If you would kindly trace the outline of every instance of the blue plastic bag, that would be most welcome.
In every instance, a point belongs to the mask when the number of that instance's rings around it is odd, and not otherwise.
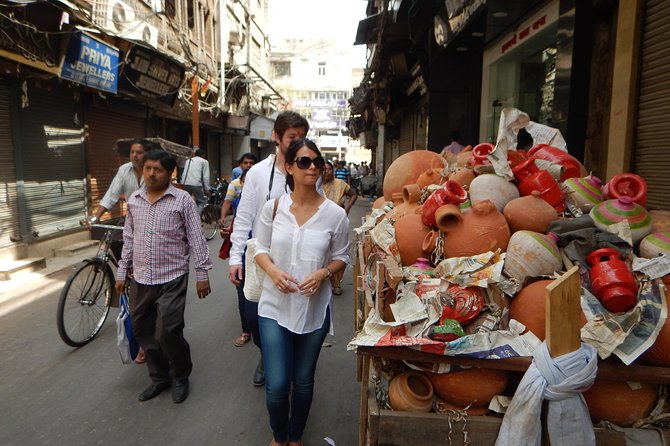
[[[133,334],[131,317],[129,308],[128,299],[125,293],[119,297],[119,314],[116,319],[117,329],[117,344],[121,358],[123,364],[132,364],[139,351],[139,346]]]

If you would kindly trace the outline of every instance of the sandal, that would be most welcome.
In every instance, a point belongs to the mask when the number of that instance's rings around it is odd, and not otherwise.
[[[142,364],[146,362],[146,358],[145,353],[142,347],[140,347],[140,348],[137,355],[134,360],[135,363],[138,364]]]
[[[241,347],[251,340],[251,335],[248,333],[242,333],[240,336],[235,339],[234,344],[237,347]]]
[[[340,295],[342,294],[342,290],[341,287],[334,287],[333,290],[333,294],[336,295]]]

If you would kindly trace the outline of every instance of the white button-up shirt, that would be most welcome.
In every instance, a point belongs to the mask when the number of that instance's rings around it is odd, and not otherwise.
[[[333,260],[340,260],[348,264],[348,237],[349,221],[344,210],[335,203],[326,199],[311,218],[300,227],[290,209],[292,202],[291,196],[287,194],[279,198],[277,212],[273,222],[272,215],[275,200],[268,201],[264,206],[260,215],[258,229],[255,233],[256,240],[256,255],[263,253],[269,254],[275,264],[301,282],[310,274],[326,266]],[[276,320],[279,325],[297,334],[310,333],[322,327],[332,296],[332,288],[329,280],[324,280],[316,294],[310,297],[302,295],[299,291],[295,293],[283,293],[276,287],[268,275],[263,284],[263,291],[259,302],[258,315]]]
[[[210,170],[208,161],[198,156],[195,156],[185,162],[184,169],[185,178],[181,181],[184,185],[193,186],[202,186],[206,191],[210,183]]]
[[[118,201],[121,195],[125,195],[126,201],[130,196],[130,195],[144,185],[143,177],[141,175],[139,182],[131,161],[120,166],[109,188],[101,200],[99,205],[110,211]]]

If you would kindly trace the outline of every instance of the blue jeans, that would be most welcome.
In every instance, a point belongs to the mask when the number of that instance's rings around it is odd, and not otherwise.
[[[317,361],[325,338],[330,326],[329,310],[321,328],[306,334],[296,334],[279,325],[275,320],[259,316],[258,319],[263,348],[263,359],[265,370],[266,404],[275,441],[280,442],[301,440],[307,420],[313,397],[314,377]],[[289,394],[292,398],[289,404]]]

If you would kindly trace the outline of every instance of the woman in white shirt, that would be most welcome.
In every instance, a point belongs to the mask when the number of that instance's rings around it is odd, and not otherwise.
[[[329,279],[332,275],[344,270],[348,261],[348,219],[343,209],[318,193],[316,186],[325,162],[316,145],[308,139],[301,138],[293,141],[286,152],[287,184],[292,192],[277,199],[275,212],[275,200],[269,200],[264,206],[260,217],[261,227],[257,234],[256,261],[267,273],[258,309],[260,331],[266,378],[266,402],[273,434],[272,446],[300,446],[312,400],[315,370],[321,347],[327,333],[332,331],[331,307],[332,291]]]

